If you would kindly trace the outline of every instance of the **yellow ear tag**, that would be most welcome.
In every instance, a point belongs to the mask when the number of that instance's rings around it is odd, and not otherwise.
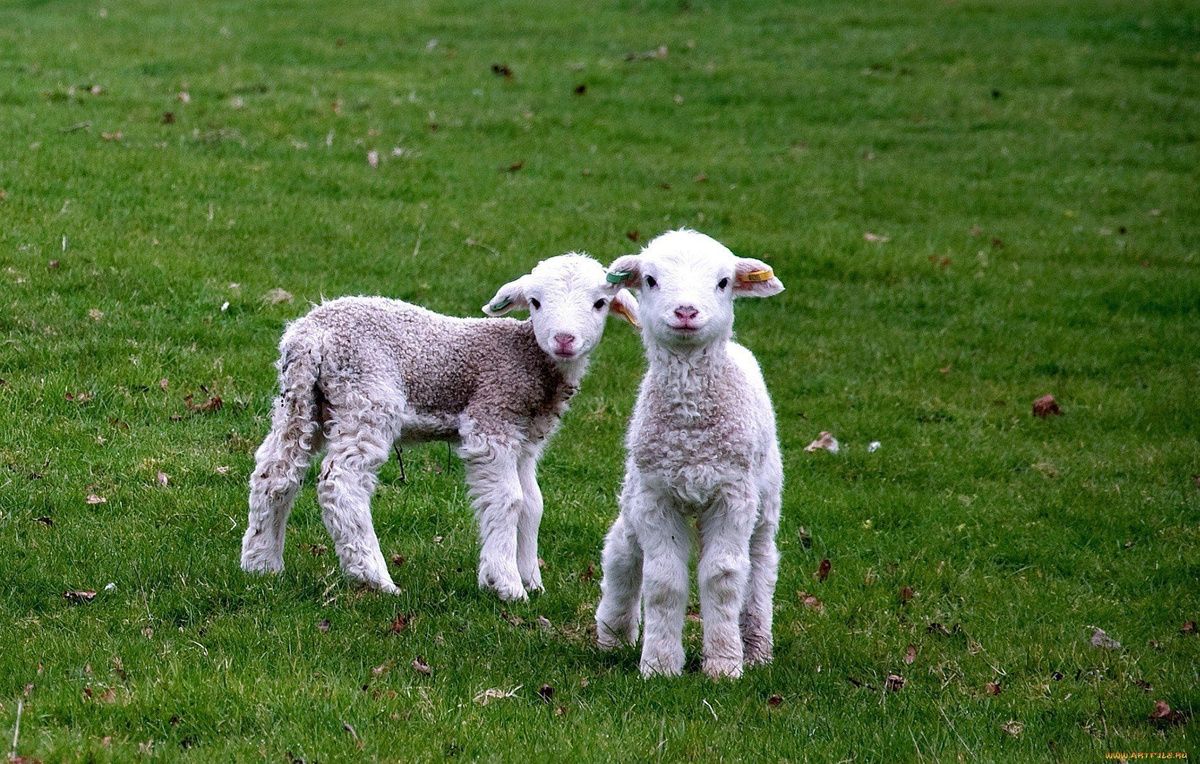
[[[769,281],[774,277],[773,270],[769,268],[764,270],[757,270],[741,274],[738,280],[743,282],[758,283]]]
[[[627,311],[622,304],[614,300],[611,304],[611,312],[617,313],[624,317],[634,328],[641,328],[640,322],[637,319],[631,312]]]

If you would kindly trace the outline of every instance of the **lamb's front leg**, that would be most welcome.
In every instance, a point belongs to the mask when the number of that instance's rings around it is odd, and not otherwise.
[[[539,565],[538,552],[538,536],[540,524],[543,514],[543,500],[536,474],[537,455],[527,453],[522,455],[518,463],[519,479],[524,498],[524,503],[518,519],[517,532],[517,565],[521,581],[529,592],[544,591]]]
[[[742,675],[744,651],[740,623],[750,569],[749,544],[757,507],[755,502],[738,498],[719,500],[699,518],[700,554],[698,569],[701,616],[703,624],[703,669],[713,679],[725,677],[736,678]]]
[[[640,669],[644,678],[655,674],[676,675],[682,673],[684,658],[682,635],[688,596],[688,565],[690,549],[690,535],[683,516],[675,507],[664,502],[657,505],[646,507],[634,514],[637,537],[643,549],[643,578],[644,622],[643,645]],[[639,502],[647,502],[649,497],[640,497]]]
[[[518,523],[525,501],[519,478],[517,450],[500,444],[474,439],[465,439],[460,451],[466,470],[466,480],[473,498],[480,530],[481,546],[478,580],[479,587],[495,591],[502,600],[525,600],[527,596],[517,564],[517,537]]]

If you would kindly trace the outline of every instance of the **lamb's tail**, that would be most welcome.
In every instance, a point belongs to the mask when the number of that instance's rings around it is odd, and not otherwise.
[[[243,540],[242,568],[248,571],[277,571],[283,568],[283,545],[287,518],[314,453],[320,447],[321,429],[321,396],[319,385],[323,347],[320,337],[300,331],[288,331],[280,345],[281,355],[278,363],[280,393],[274,402],[271,431],[256,452],[256,464],[250,479],[249,514],[248,527]]]
[[[272,416],[272,435],[279,438],[279,447],[294,459],[304,453],[305,461],[317,447],[320,436],[320,427],[322,396],[319,385],[324,347],[320,334],[288,331],[281,343],[279,359],[277,363],[280,394],[274,404]]]

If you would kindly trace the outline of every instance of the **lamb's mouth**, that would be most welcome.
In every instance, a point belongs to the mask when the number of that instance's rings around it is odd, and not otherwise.
[[[571,360],[577,358],[580,354],[574,350],[552,350],[552,356],[557,360]]]
[[[682,335],[691,335],[701,330],[701,326],[693,324],[683,324],[681,325],[670,325],[670,327],[673,331]]]

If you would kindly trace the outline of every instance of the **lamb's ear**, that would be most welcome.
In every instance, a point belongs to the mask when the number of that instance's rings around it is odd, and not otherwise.
[[[500,316],[517,309],[528,309],[528,304],[524,289],[528,283],[525,276],[501,287],[489,303],[483,306],[482,310],[486,314],[493,317]]]
[[[636,328],[640,328],[640,324],[638,314],[638,305],[636,300],[632,294],[626,289],[620,289],[613,298],[610,304],[610,315],[615,315],[630,324]]]
[[[627,255],[619,258],[609,266],[606,278],[610,292],[615,294],[622,288],[636,290],[641,288],[641,258],[637,255]]]
[[[734,297],[769,297],[784,291],[784,287],[782,283],[774,274],[770,266],[759,260],[748,258],[738,258],[735,268],[735,276]]]

